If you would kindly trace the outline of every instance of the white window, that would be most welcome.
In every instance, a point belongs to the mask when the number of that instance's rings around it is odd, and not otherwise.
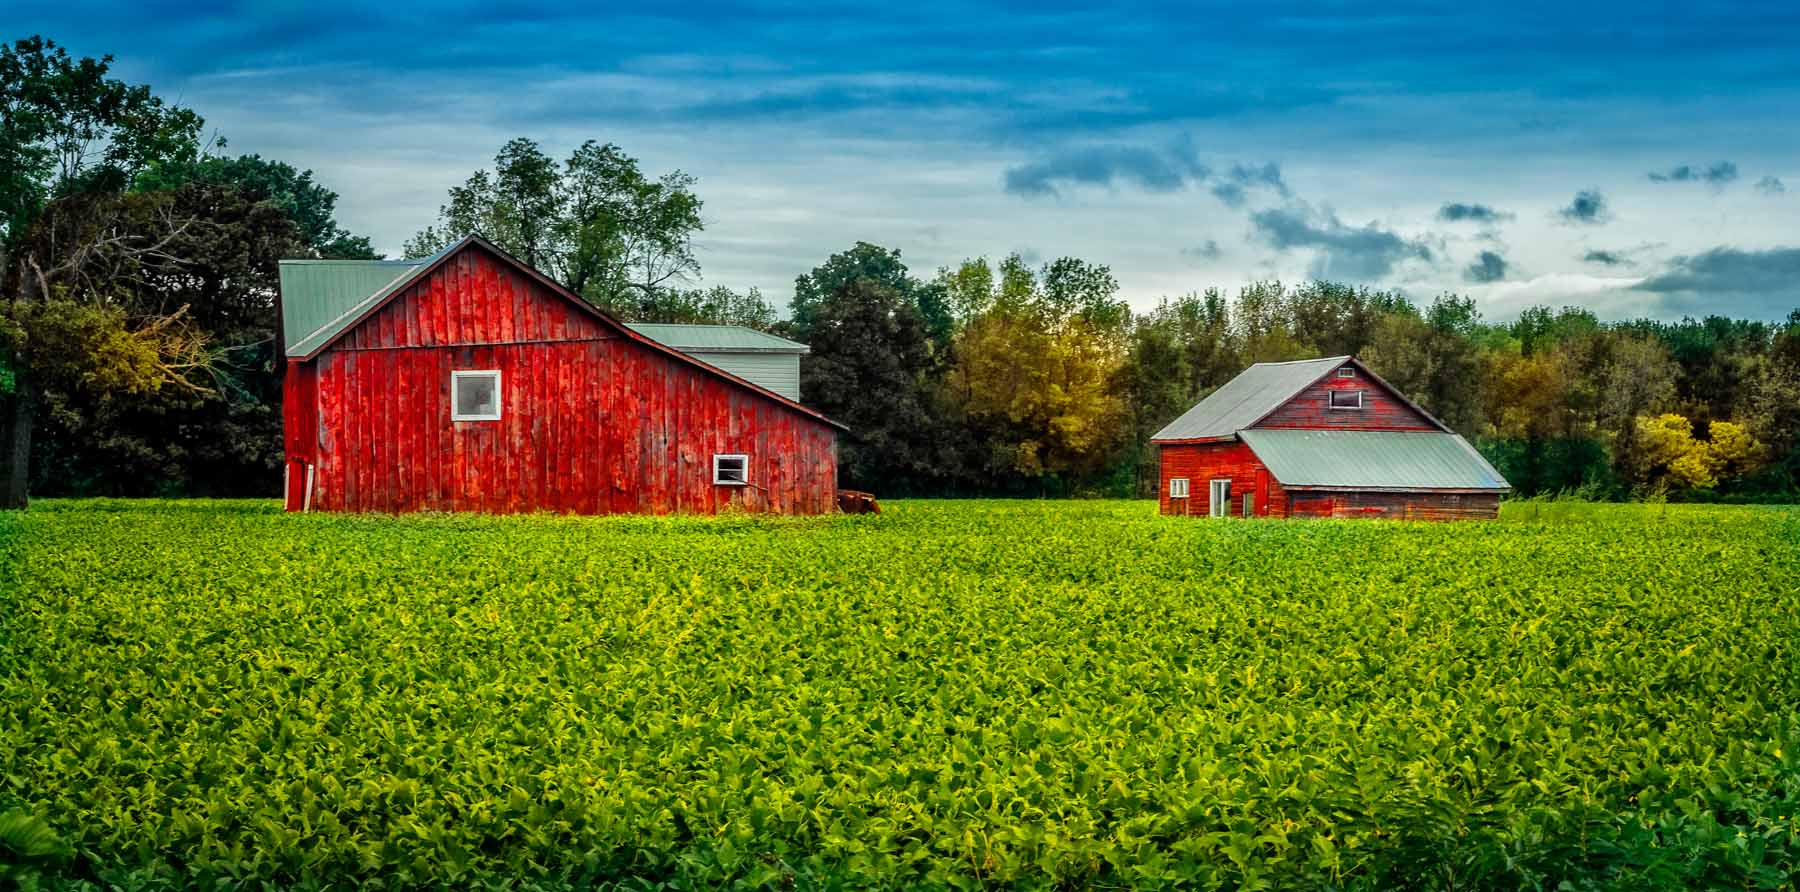
[[[1214,517],[1225,517],[1229,516],[1230,481],[1227,477],[1222,479],[1214,479],[1209,482],[1209,516]]]
[[[748,485],[748,455],[738,454],[716,454],[713,458],[713,483],[720,485]]]
[[[1363,392],[1359,390],[1354,391],[1348,390],[1331,390],[1329,394],[1329,409],[1361,409]]]
[[[1337,378],[1352,378],[1356,377],[1354,368],[1350,367],[1343,367],[1337,370]]]
[[[482,370],[478,371],[452,371],[452,421],[493,421],[501,419],[501,372],[497,370]]]
[[[1184,499],[1189,497],[1189,480],[1186,478],[1171,478],[1169,482],[1169,497],[1173,499]]]

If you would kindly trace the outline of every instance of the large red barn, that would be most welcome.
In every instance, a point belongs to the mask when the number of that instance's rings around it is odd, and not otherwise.
[[[1496,517],[1500,495],[1511,488],[1498,472],[1462,437],[1382,380],[1354,357],[1343,356],[1294,362],[1256,363],[1153,436],[1160,453],[1160,506],[1163,514],[1210,516],[1310,517],[1379,517],[1438,520]]]
[[[470,236],[428,259],[416,261],[284,261],[281,297],[285,350],[284,413],[288,510],[641,513],[715,512],[728,507],[794,515],[835,510],[838,424],[798,402],[641,335],[480,237]]]

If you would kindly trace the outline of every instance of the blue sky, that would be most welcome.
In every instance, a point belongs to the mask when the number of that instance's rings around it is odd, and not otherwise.
[[[708,226],[699,243],[706,284],[752,287],[784,305],[796,275],[859,239],[898,248],[919,274],[970,256],[1081,257],[1111,265],[1134,306],[1207,286],[1323,276],[1399,288],[1421,301],[1447,290],[1473,295],[1491,318],[1508,318],[1527,305],[1581,304],[1609,317],[1719,313],[1777,319],[1800,306],[1800,3],[1478,3],[980,4],[924,2],[900,4],[608,4],[598,13],[576,4],[385,4],[329,10],[305,3],[27,3],[4,11],[17,36],[41,32],[81,54],[114,53],[118,71],[200,111],[236,152],[256,152],[308,168],[340,193],[340,220],[390,252],[432,219],[446,192],[514,135],[531,136],[559,155],[588,138],[619,143],[655,172],[678,167],[698,176]]]

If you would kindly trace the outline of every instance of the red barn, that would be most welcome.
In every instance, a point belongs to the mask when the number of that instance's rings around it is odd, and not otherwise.
[[[641,335],[480,237],[470,236],[428,259],[416,261],[287,261],[281,266],[281,304],[287,368],[283,390],[288,510],[710,513],[730,507],[762,512],[805,514],[835,511],[837,437],[844,427],[790,399]]]
[[[1253,365],[1153,436],[1160,453],[1160,505],[1162,514],[1207,516],[1310,517],[1377,517],[1438,520],[1496,517],[1500,495],[1511,488],[1498,472],[1465,440],[1377,376],[1352,356]]]

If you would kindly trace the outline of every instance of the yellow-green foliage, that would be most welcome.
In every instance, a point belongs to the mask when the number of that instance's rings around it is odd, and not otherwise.
[[[1691,422],[1682,415],[1668,413],[1653,418],[1641,417],[1637,419],[1637,435],[1648,478],[1662,484],[1679,488],[1711,488],[1721,480],[1741,475],[1755,468],[1762,460],[1765,450],[1743,424],[1716,420],[1709,425],[1709,440],[1695,439]]]
[[[1500,523],[1270,522],[1161,518],[1145,503],[896,503],[878,518],[360,518],[284,515],[261,503],[48,503],[0,519],[0,815],[35,852],[34,881],[52,887],[567,888],[622,880],[629,887],[1541,888],[1789,888],[1800,863],[1800,517],[1793,510],[1659,505],[1544,522],[1511,510]]]

